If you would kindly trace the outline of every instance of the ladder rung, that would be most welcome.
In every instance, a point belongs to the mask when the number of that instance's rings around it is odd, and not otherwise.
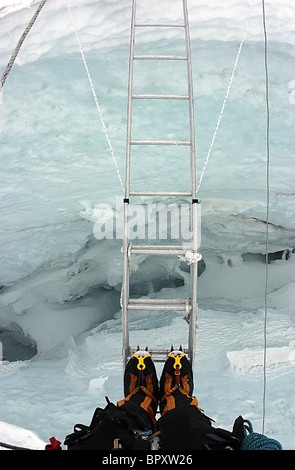
[[[158,299],[146,298],[143,298],[139,299],[129,299],[130,303],[150,304],[168,304],[168,303],[172,305],[173,304],[179,303],[186,304],[188,301],[188,299]]]
[[[167,196],[186,197],[192,197],[192,192],[190,191],[145,191],[138,190],[134,191],[129,191],[130,196]]]
[[[159,304],[157,305],[152,305],[154,304],[149,305],[133,304],[129,304],[128,307],[129,310],[134,310],[145,311],[149,310],[150,311],[186,311],[186,306],[182,304],[166,305]]]
[[[189,95],[171,94],[135,94],[131,97],[134,99],[172,99],[187,100],[189,99]]]
[[[188,299],[129,299],[128,305],[128,309],[133,310],[143,310],[164,311],[186,311],[188,306]]]
[[[133,58],[135,60],[187,60],[187,56],[179,55],[168,55],[148,54],[136,54],[138,55],[134,55]]]
[[[130,246],[131,252],[131,253],[136,254],[150,254],[177,255],[181,255],[186,251],[183,246],[167,245],[132,245]]]
[[[135,27],[177,27],[181,28],[185,27],[185,24],[181,23],[144,23],[137,23],[136,22]]]
[[[132,145],[172,145],[189,146],[191,145],[191,141],[189,140],[131,140],[130,143]]]
[[[154,354],[153,359],[153,361],[156,362],[165,362],[167,358],[167,355],[163,355],[165,354],[165,350],[163,353],[155,356]]]

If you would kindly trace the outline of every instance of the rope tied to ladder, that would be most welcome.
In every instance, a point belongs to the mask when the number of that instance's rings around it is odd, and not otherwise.
[[[199,253],[192,250],[187,250],[184,255],[181,255],[177,257],[182,261],[186,262],[189,265],[196,263],[197,263],[202,259],[202,255]]]

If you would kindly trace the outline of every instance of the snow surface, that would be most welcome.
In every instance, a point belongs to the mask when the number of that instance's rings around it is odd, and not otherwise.
[[[66,2],[49,0],[24,43],[4,86],[1,98],[1,155],[0,334],[4,357],[9,348],[20,357],[1,362],[0,442],[42,449],[52,435],[62,441],[77,422],[88,424],[96,407],[104,406],[106,394],[114,402],[122,397],[122,338],[120,308],[122,273],[121,240],[97,240],[93,234],[96,206],[102,202],[115,208],[115,199],[123,194],[85,71]],[[252,421],[255,432],[261,432],[263,412],[263,361],[265,314],[266,168],[266,121],[264,51],[261,2],[254,0],[248,29],[225,110],[198,196],[202,203],[202,236],[201,251],[206,267],[198,282],[198,321],[194,392],[206,414],[215,419],[217,425],[230,429],[236,417],[241,414]],[[285,449],[295,449],[294,426],[295,416],[294,255],[294,129],[295,104],[294,31],[295,9],[293,0],[266,1],[270,113],[270,170],[269,251],[272,255],[268,270],[265,434],[279,440]],[[120,173],[124,176],[127,90],[131,4],[128,0],[70,0],[70,5]],[[198,176],[204,164],[233,68],[251,3],[234,0],[204,2],[188,0],[194,82]],[[177,260],[140,258],[130,282],[136,295],[166,297],[187,295],[187,273]],[[132,315],[131,344],[152,348],[183,344],[187,337],[187,327],[180,313],[166,315],[147,314],[140,318]],[[0,62],[3,72],[16,44],[37,7],[38,1],[0,1]],[[165,156],[154,167],[148,155],[134,171],[135,185],[147,189],[187,189],[188,173],[181,160],[169,160],[166,173],[159,176]],[[172,34],[168,42],[159,34],[141,32],[142,52],[152,43],[155,51],[178,50],[180,38]],[[161,71],[147,70],[149,91],[159,91],[164,78]],[[148,132],[150,118],[157,110],[142,108],[140,112],[139,126]],[[176,66],[163,81],[173,91],[181,83]],[[138,11],[146,19],[154,19],[150,3],[144,2]],[[170,117],[164,104],[159,110],[161,118],[167,116],[165,131],[171,134]],[[164,10],[175,19],[180,11],[167,0]],[[181,111],[176,114],[181,131],[186,132],[187,123]],[[24,355],[37,350],[38,354],[28,359]]]

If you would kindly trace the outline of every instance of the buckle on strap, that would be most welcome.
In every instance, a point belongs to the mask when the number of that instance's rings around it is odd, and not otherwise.
[[[182,365],[180,361],[181,361],[182,357],[186,356],[186,354],[184,353],[177,352],[176,354],[172,352],[168,354],[168,357],[170,357],[174,358],[175,362],[174,361],[173,368],[176,369],[181,369]]]
[[[176,386],[179,387],[180,385],[180,370],[182,367],[181,360],[186,354],[180,351],[171,351],[168,355],[168,357],[172,357],[174,359],[174,363],[173,365],[175,378]]]

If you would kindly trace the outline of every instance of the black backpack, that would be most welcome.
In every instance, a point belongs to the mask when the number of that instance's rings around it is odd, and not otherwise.
[[[230,431],[212,426],[212,420],[194,406],[182,406],[170,411],[161,417],[158,421],[158,428],[161,433],[161,449],[166,450],[239,450],[243,436],[243,423],[244,421],[242,417],[237,418],[234,424],[232,432]]]
[[[126,450],[149,449],[149,441],[144,439],[138,439],[134,433],[134,429],[144,429],[145,423],[141,421],[137,413],[132,414],[132,410],[128,410],[128,414],[124,409],[113,404],[107,399],[108,405],[104,408],[96,408],[89,426],[77,423],[74,427],[74,432],[66,436],[64,443],[69,450],[111,450],[117,448],[122,448]]]

